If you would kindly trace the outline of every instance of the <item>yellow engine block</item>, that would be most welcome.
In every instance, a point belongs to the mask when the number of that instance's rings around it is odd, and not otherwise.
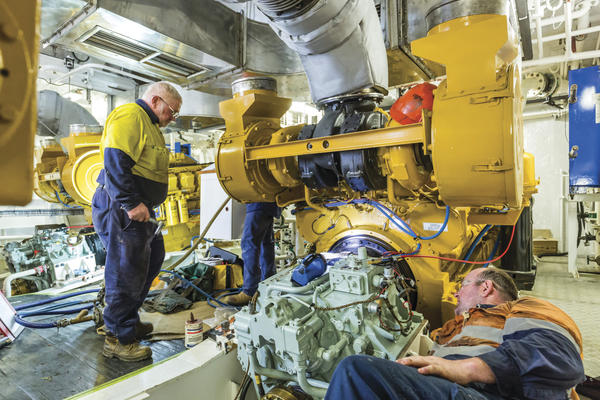
[[[515,62],[517,43],[507,17],[502,15],[480,15],[454,19],[437,26],[424,38],[413,42],[413,53],[447,65],[447,79],[437,88],[432,112],[425,112],[421,123],[402,126],[393,122],[381,128],[303,137],[303,125],[281,128],[279,120],[290,104],[290,100],[279,97],[263,83],[252,86],[251,79],[234,89],[234,98],[220,103],[220,111],[226,122],[226,131],[219,142],[216,167],[221,186],[234,198],[242,202],[275,201],[281,206],[295,203],[298,231],[319,252],[363,245],[380,254],[385,251],[416,252],[421,256],[460,259],[486,225],[514,225],[535,189],[532,155],[524,155],[521,114],[520,72]],[[435,258],[403,258],[404,265],[416,282],[418,310],[436,327],[453,315],[457,282],[472,269],[472,265]],[[348,175],[337,175],[337,185],[315,186],[309,171],[300,169],[300,157],[312,156],[315,164],[331,170],[344,152],[372,149],[367,153],[376,175],[382,178],[380,187],[362,191],[352,190]],[[396,227],[373,205],[375,201],[391,210],[409,224],[415,232],[414,237]],[[491,250],[493,233],[475,249],[471,259],[486,259]],[[429,240],[422,239],[434,234],[442,225],[448,212],[447,225],[441,235]],[[357,102],[367,98],[358,93]],[[339,107],[346,107],[341,99]],[[323,158],[318,155],[334,155]]]
[[[97,186],[96,180],[103,167],[99,152],[101,132],[88,131],[71,133],[68,137],[60,140],[67,151],[65,155],[61,146],[53,140],[46,140],[35,152],[34,192],[46,201],[64,204],[68,206],[83,206],[87,220],[91,221],[91,201]],[[205,165],[197,164],[183,153],[171,153],[170,160],[167,200],[156,209],[157,219],[166,222],[163,231],[166,251],[177,251],[189,246],[192,238],[199,231],[200,185],[200,172]]]

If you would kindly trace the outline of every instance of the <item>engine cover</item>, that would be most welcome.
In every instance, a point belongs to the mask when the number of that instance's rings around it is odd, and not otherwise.
[[[255,307],[251,305],[236,314],[235,329],[238,340],[238,357],[244,369],[250,368],[251,374],[262,375],[265,390],[295,381],[305,392],[314,397],[323,397],[336,365],[345,357],[354,354],[368,354],[387,359],[394,360],[406,353],[408,347],[415,337],[422,333],[426,322],[421,315],[413,311],[406,300],[413,284],[410,279],[403,276],[392,260],[387,265],[379,259],[367,257],[365,248],[360,248],[357,256],[324,253],[327,259],[334,256],[339,258],[329,261],[330,267],[326,273],[305,286],[295,287],[290,280],[294,268],[284,270],[259,284],[259,294]]]

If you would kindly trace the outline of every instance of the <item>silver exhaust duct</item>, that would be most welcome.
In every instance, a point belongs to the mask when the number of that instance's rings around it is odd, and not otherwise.
[[[300,55],[309,82],[312,98],[315,103],[322,103],[333,97],[366,90],[387,93],[388,74],[386,50],[378,15],[372,0],[256,0],[257,6],[271,20],[271,26],[283,41]]]

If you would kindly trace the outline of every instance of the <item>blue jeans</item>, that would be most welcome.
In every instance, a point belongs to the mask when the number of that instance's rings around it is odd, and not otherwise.
[[[244,267],[243,276],[244,280],[243,287],[243,292],[251,296],[256,292],[259,282],[275,274],[275,257],[273,233],[273,217],[271,213],[258,211],[246,213],[243,229],[241,242],[242,254],[242,258],[244,262]]]
[[[164,242],[161,233],[154,237],[156,226],[149,222],[143,223],[130,220],[125,210],[121,209],[119,203],[110,199],[106,190],[100,188],[95,192],[92,202],[92,215],[94,227],[105,247],[107,255],[105,266],[105,296],[106,306],[104,310],[104,321],[107,329],[118,338],[121,343],[126,344],[135,342],[135,327],[139,319],[138,310],[144,302],[152,282],[159,272],[165,257]]]
[[[473,388],[460,385],[439,377],[419,374],[416,368],[407,366],[391,361],[364,355],[353,355],[344,359],[337,367],[334,373],[325,398],[326,400],[379,399],[434,400],[483,400],[487,399],[500,400],[501,396],[477,390]]]

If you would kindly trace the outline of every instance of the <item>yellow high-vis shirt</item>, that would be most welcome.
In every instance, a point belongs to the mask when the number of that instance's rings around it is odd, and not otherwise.
[[[135,164],[131,171],[135,175],[161,183],[168,183],[169,151],[166,147],[163,135],[159,128],[158,124],[153,124],[150,118],[144,109],[135,102],[118,107],[110,113],[106,121],[100,145],[100,153],[104,163],[104,148],[112,148],[120,150],[132,158]]]

